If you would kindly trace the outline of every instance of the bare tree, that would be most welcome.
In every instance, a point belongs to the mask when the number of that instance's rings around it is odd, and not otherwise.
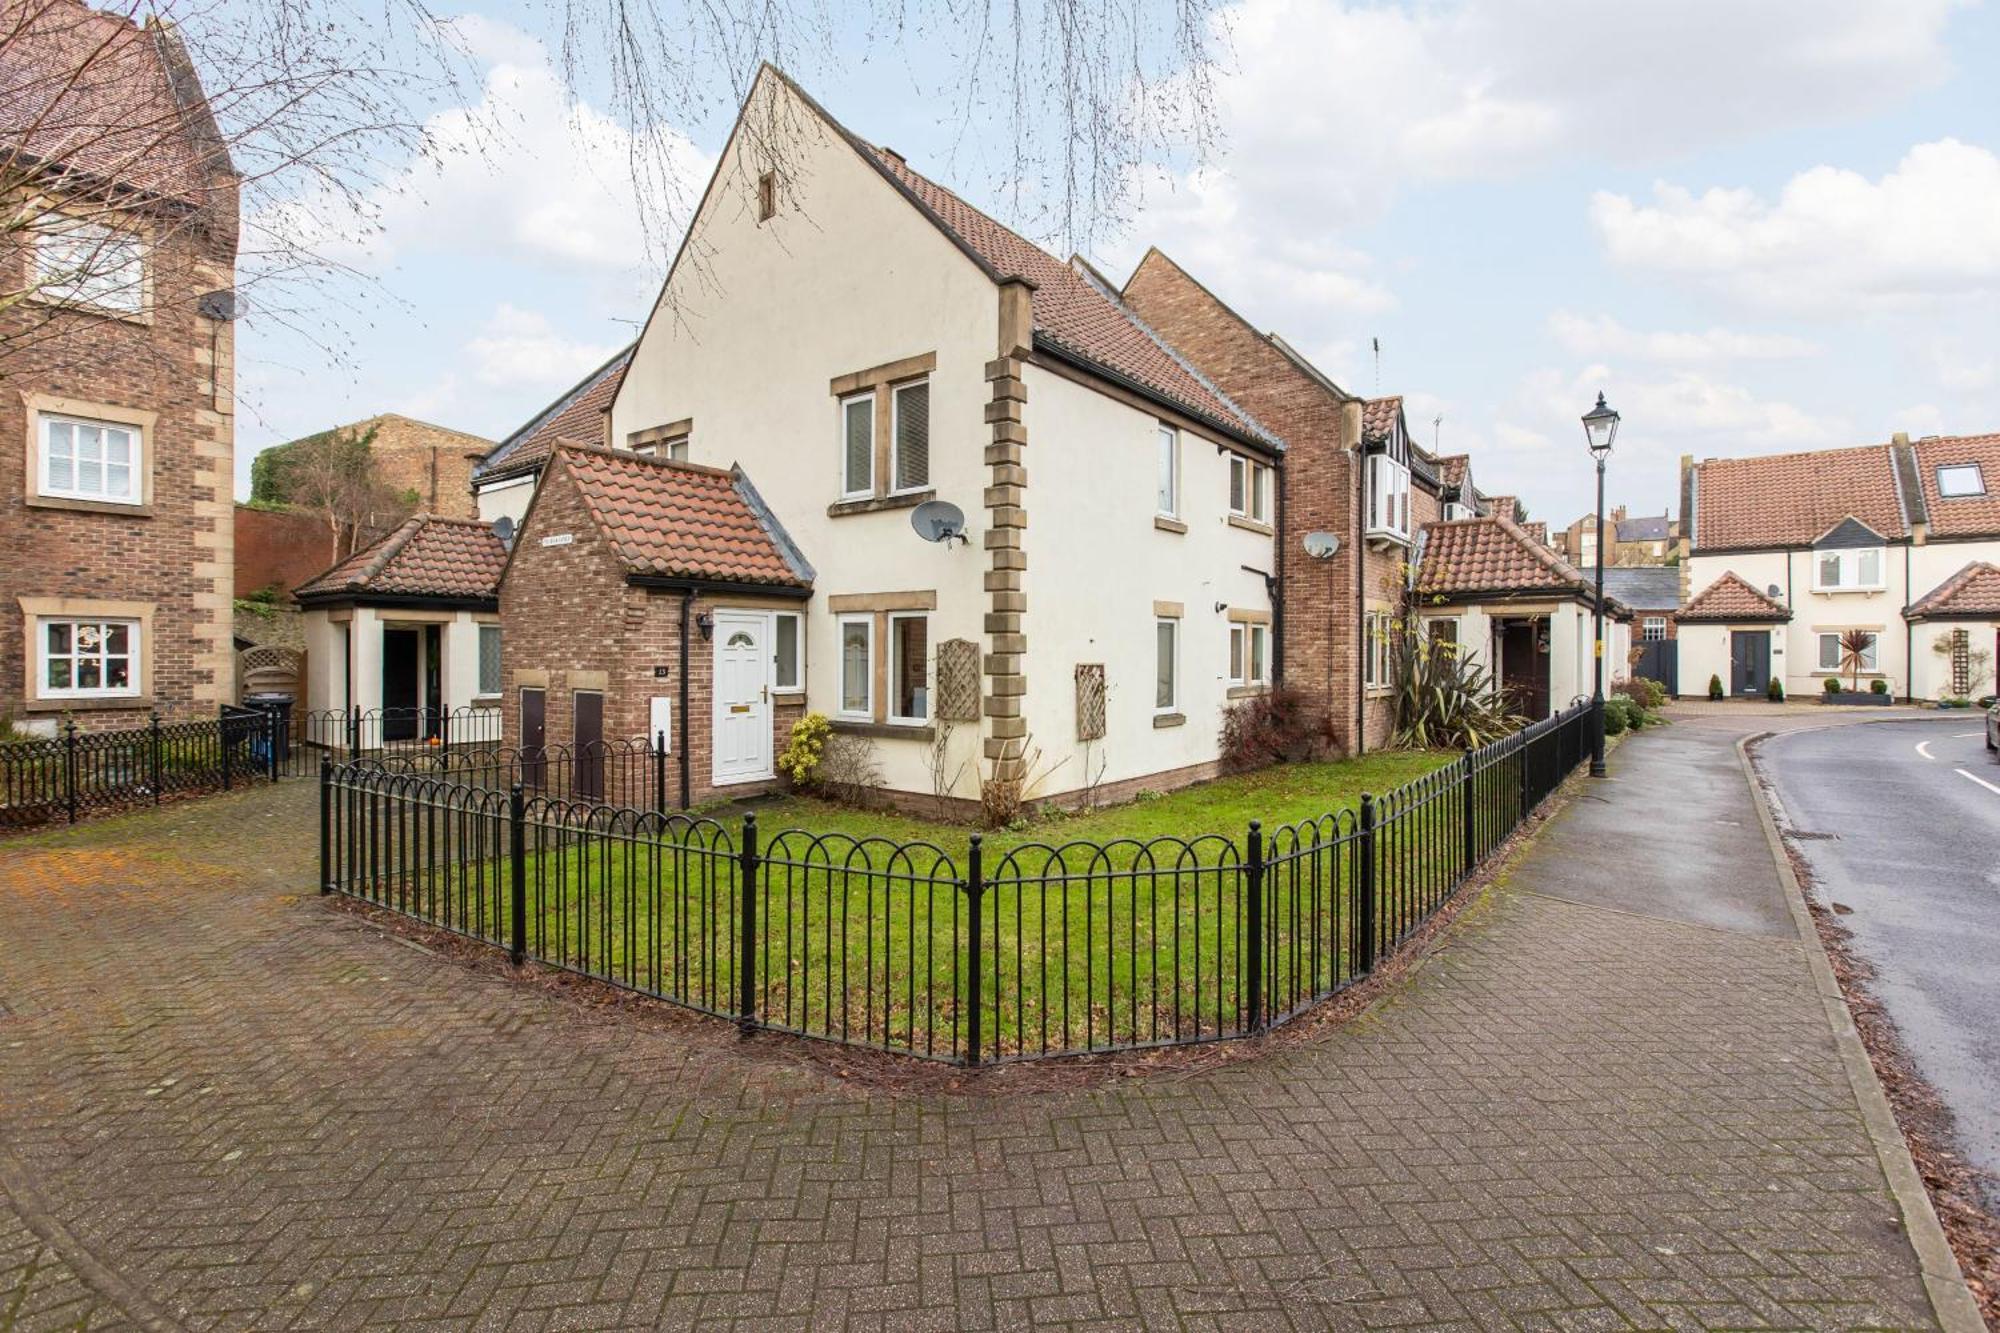
[[[253,468],[252,500],[286,506],[316,514],[328,528],[334,560],[339,560],[371,542],[408,516],[414,505],[382,480],[372,452],[375,428],[361,434],[342,428],[307,437],[261,453]]]

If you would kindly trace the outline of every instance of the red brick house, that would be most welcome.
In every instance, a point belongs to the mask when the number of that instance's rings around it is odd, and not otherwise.
[[[1217,387],[1285,441],[1277,518],[1280,597],[1278,677],[1310,694],[1329,717],[1339,746],[1352,751],[1385,745],[1393,727],[1389,649],[1392,627],[1401,617],[1402,596],[1415,535],[1442,513],[1444,481],[1439,464],[1410,441],[1400,396],[1363,399],[1341,388],[1277,335],[1259,330],[1158,249],[1149,250],[1123,288],[1122,298]],[[1314,533],[1332,534],[1338,543],[1330,558],[1308,556],[1303,539]]]
[[[528,755],[561,745],[574,755],[596,741],[646,742],[664,732],[674,769],[674,796],[680,805],[756,790],[805,705],[804,608],[813,591],[814,572],[740,468],[726,470],[564,442],[550,450],[500,583],[499,612],[505,664],[504,732]],[[582,770],[571,788],[582,796],[601,794]],[[759,735],[742,734],[745,719],[763,722]]]
[[[237,179],[182,48],[169,32],[60,0],[34,9],[29,30],[11,36],[0,124],[35,128],[14,134],[5,168],[8,184],[39,211],[0,248],[10,299],[0,307],[0,575],[0,718],[40,731],[66,716],[91,729],[138,725],[148,716],[210,715],[233,695],[232,610],[233,560],[233,288],[237,230]]]

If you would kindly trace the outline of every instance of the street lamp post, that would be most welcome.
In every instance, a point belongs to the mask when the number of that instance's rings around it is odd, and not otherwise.
[[[1612,447],[1620,421],[1620,415],[1607,405],[1604,394],[1599,392],[1595,406],[1582,418],[1589,450],[1596,469],[1594,638],[1594,663],[1592,748],[1589,771],[1593,778],[1605,778],[1604,679],[1604,490],[1606,461]]]

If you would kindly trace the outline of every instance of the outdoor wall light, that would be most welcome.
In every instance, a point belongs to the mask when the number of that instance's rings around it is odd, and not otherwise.
[[[696,624],[703,641],[709,641],[712,637],[714,625],[714,618],[710,612],[705,611],[696,616]]]

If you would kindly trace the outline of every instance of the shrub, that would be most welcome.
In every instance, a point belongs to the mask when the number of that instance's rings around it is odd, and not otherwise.
[[[1640,677],[1637,681],[1646,688],[1645,706],[1650,709],[1657,709],[1666,702],[1667,692],[1662,682],[1648,678]]]
[[[1881,678],[1876,678],[1870,684],[1870,693],[1877,695],[1886,695],[1890,692],[1888,682]]]
[[[1634,705],[1643,710],[1657,709],[1665,700],[1665,688],[1658,682],[1642,677],[1635,677],[1614,684],[1613,693],[1631,700]]]
[[[1279,762],[1300,762],[1324,757],[1332,750],[1330,716],[1314,707],[1310,697],[1297,687],[1280,685],[1224,709],[1220,741],[1222,766],[1225,771],[1241,771]]]
[[[1437,642],[1420,633],[1404,633],[1393,640],[1395,693],[1395,743],[1415,748],[1475,749],[1518,729],[1522,720],[1512,715],[1491,674],[1476,661],[1461,654],[1454,645]]]
[[[1643,726],[1645,721],[1644,711],[1628,697],[1621,695],[1612,695],[1605,700],[1604,710],[1604,727],[1606,736],[1618,735],[1629,729],[1636,730]]]
[[[1769,700],[1776,703],[1782,703],[1785,699],[1785,691],[1782,681],[1774,675],[1769,682],[1766,693]]]
[[[777,757],[776,766],[796,785],[803,788],[812,788],[818,783],[826,746],[834,734],[829,719],[822,713],[815,711],[806,714],[793,724],[786,749]]]
[[[1708,698],[1712,701],[1720,701],[1724,696],[1724,690],[1718,674],[1712,674],[1708,687]]]
[[[882,784],[882,777],[872,744],[862,737],[835,733],[827,738],[817,767],[815,781],[820,794],[839,803],[865,808],[873,803]]]
[[[1834,677],[1828,677],[1823,682],[1823,692],[1830,697],[1841,692],[1841,685],[1838,679]]]

